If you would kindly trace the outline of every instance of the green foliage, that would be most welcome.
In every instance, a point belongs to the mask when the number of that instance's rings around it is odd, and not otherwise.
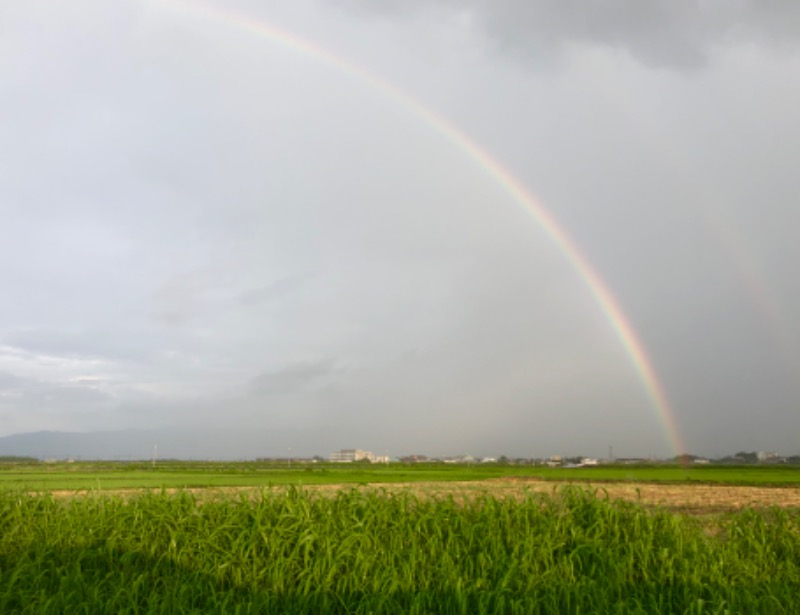
[[[0,612],[41,613],[89,612],[312,613],[792,613],[800,587],[800,521],[796,513],[779,510],[742,512],[704,521],[607,499],[585,490],[569,488],[548,496],[530,494],[521,501],[495,499],[487,495],[467,499],[435,498],[352,489],[327,497],[297,489],[281,492],[264,490],[257,499],[219,497],[202,500],[190,493],[141,495],[127,499],[97,495],[64,499],[10,493],[0,494]]]

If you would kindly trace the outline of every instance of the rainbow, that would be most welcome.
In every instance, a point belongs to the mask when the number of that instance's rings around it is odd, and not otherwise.
[[[311,42],[259,20],[221,9],[182,0],[159,0],[158,4],[161,9],[172,9],[176,14],[224,26],[267,39],[339,71],[369,85],[418,118],[460,150],[504,189],[512,198],[529,212],[566,258],[585,283],[625,350],[660,420],[675,454],[684,453],[684,448],[675,417],[668,398],[640,339],[611,291],[573,241],[552,215],[511,173],[467,135],[445,119],[389,82]]]

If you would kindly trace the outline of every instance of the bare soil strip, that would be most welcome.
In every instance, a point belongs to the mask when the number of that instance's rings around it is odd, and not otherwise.
[[[779,507],[800,509],[800,487],[762,487],[719,485],[664,484],[644,483],[578,482],[569,484],[594,490],[599,496],[636,502],[644,505],[661,507],[677,512],[692,514],[711,514],[747,508]],[[502,498],[521,498],[527,493],[553,493],[569,483],[515,477],[477,481],[449,482],[373,483],[366,485],[343,484],[303,485],[302,490],[328,495],[352,488],[382,491],[388,493],[410,493],[423,497],[444,497],[451,496],[461,499],[486,494]],[[92,491],[72,491],[62,490],[50,492],[57,497],[70,497],[94,495],[129,497],[148,492],[180,493],[187,492],[209,499],[220,497],[256,497],[263,491],[262,487],[217,487],[213,488],[163,489],[131,489]],[[285,492],[290,486],[270,487],[273,492]]]
[[[604,483],[579,483],[596,491],[599,495],[611,498],[637,502],[650,506],[658,506],[681,512],[700,514],[743,509],[744,508],[776,506],[786,508],[800,508],[800,487],[766,487],[715,485],[634,483]],[[512,482],[517,490],[548,491],[553,489],[553,483],[538,480],[500,479],[497,491],[501,494],[507,487],[503,484]]]

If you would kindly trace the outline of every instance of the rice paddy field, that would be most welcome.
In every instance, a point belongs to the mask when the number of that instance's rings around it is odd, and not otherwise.
[[[800,467],[787,465],[759,466],[672,465],[656,464],[636,466],[618,465],[572,468],[492,464],[352,464],[269,462],[207,462],[193,461],[125,462],[84,461],[71,463],[0,463],[0,490],[12,489],[30,491],[76,490],[103,491],[137,488],[181,488],[260,487],[273,485],[370,484],[476,481],[499,479],[514,479],[580,483],[630,483],[763,486],[800,486]]]
[[[704,474],[693,474],[694,468],[627,468],[635,475],[618,477],[619,467],[597,468],[591,479],[533,468],[458,468],[412,467],[291,469],[250,464],[177,464],[148,469],[146,465],[81,464],[41,465],[0,467],[0,613],[798,613],[800,609],[800,471],[789,468],[703,468]]]

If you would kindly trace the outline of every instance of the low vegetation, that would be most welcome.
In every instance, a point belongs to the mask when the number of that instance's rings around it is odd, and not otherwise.
[[[88,612],[309,613],[796,613],[796,596],[800,594],[800,518],[796,510],[745,510],[702,519],[606,498],[602,493],[568,486],[549,494],[529,493],[518,499],[502,499],[486,494],[467,497],[419,497],[410,493],[351,488],[327,496],[301,489],[263,490],[257,497],[154,493],[122,497],[99,493],[66,498],[11,491],[0,492],[0,612],[43,613]]]
[[[520,478],[559,482],[643,482],[665,484],[716,484],[766,486],[800,486],[800,467],[787,465],[743,466],[726,466],[708,465],[686,466],[663,464],[632,465],[616,464],[595,467],[563,468],[493,464],[391,464],[215,462],[160,461],[154,465],[149,462],[84,462],[70,463],[40,463],[0,465],[0,489],[15,489],[27,491],[80,490],[111,490],[137,488],[261,487],[272,485],[361,484],[388,484],[392,483],[474,481],[502,478]]]

